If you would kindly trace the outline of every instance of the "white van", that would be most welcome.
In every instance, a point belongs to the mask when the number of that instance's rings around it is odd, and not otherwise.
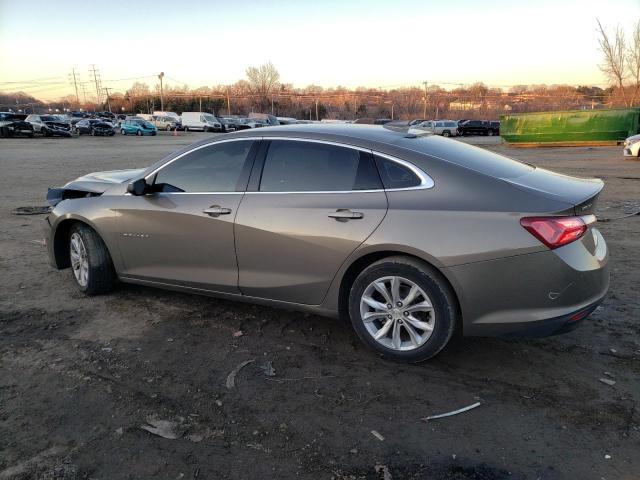
[[[182,125],[185,131],[193,130],[204,131],[202,132],[213,131],[218,132],[222,131],[222,126],[216,117],[211,114],[202,112],[182,112]]]

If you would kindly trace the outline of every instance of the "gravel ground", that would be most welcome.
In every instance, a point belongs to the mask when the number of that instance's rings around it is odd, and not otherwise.
[[[194,133],[153,137],[1,139],[0,153],[0,478],[93,479],[255,479],[296,477],[314,479],[631,479],[640,477],[640,342],[638,338],[640,215],[599,224],[610,248],[612,267],[611,291],[603,304],[576,332],[536,341],[473,338],[457,339],[435,360],[415,367],[386,362],[361,346],[347,323],[315,316],[134,286],[122,286],[110,295],[88,298],[75,291],[70,272],[49,268],[42,243],[42,215],[18,216],[11,213],[16,207],[44,205],[45,189],[92,171],[146,166],[170,151],[203,137]],[[607,182],[597,211],[601,219],[612,219],[640,209],[640,162],[622,157],[621,147],[518,149],[500,145],[498,139],[482,139],[483,146],[534,164],[570,174],[601,177]],[[478,408],[453,417],[425,422],[426,416],[456,409],[480,401]],[[228,374],[247,360],[231,389],[226,386]],[[158,428],[170,440],[141,428]]]

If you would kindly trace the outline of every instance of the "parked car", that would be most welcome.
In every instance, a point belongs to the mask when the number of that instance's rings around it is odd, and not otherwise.
[[[235,126],[236,131],[240,130],[244,130],[254,128],[257,126],[263,126],[260,124],[261,125],[256,125],[256,123],[249,120],[250,119],[244,118],[234,118],[233,122]]]
[[[494,130],[488,121],[474,120],[466,120],[466,121],[458,123],[458,131],[459,135],[483,135],[494,136]]]
[[[181,117],[182,119],[182,124],[185,131],[194,130],[199,130],[205,132],[213,131],[218,132],[222,131],[222,125],[216,117],[209,113],[197,112],[183,112]]]
[[[640,157],[640,133],[627,138],[624,143],[624,147],[623,152],[624,156]]]
[[[159,130],[164,130],[168,131],[177,130],[181,130],[182,126],[180,122],[174,117],[161,115],[153,115],[151,122]]]
[[[414,119],[409,122],[408,125],[411,126],[417,125],[426,121],[429,121],[426,119]]]
[[[26,115],[13,113],[14,112],[0,112],[0,137],[12,137],[18,135],[25,135],[30,137],[34,137],[34,130],[32,125],[25,120]]]
[[[26,117],[26,121],[32,125],[35,133],[39,133],[45,136],[58,136],[71,137],[71,124],[62,120],[54,115],[45,115],[31,114]]]
[[[412,125],[412,128],[419,128],[437,135],[441,135],[445,137],[458,136],[458,126],[457,122],[453,121],[445,120],[431,120]]]
[[[379,119],[375,119],[373,123],[376,125],[384,125],[391,122],[392,120],[389,118],[377,118]]]
[[[107,122],[102,119],[82,119],[75,124],[75,129],[78,135],[85,134],[96,136],[100,135],[103,136],[113,136],[115,132],[113,124]]]
[[[177,123],[181,123],[181,118],[178,114],[174,112],[164,111],[154,111],[153,114],[154,116],[158,116],[173,117],[176,122]]]
[[[467,335],[549,335],[573,329],[594,310],[606,294],[610,282],[607,246],[595,223],[595,205],[604,183],[598,179],[581,179],[524,164],[483,149],[433,135],[419,136],[386,128],[351,125],[292,125],[270,127],[268,136],[248,130],[198,142],[143,169],[93,173],[49,191],[46,197],[54,207],[46,222],[50,228],[47,243],[51,264],[58,268],[70,268],[79,291],[92,295],[110,291],[117,281],[168,288],[349,318],[362,342],[390,359],[413,362],[429,359],[445,347],[455,330]],[[118,215],[104,215],[117,209]]]
[[[101,111],[103,112],[96,112],[94,116],[96,117],[109,119],[114,120],[116,119],[116,115],[111,112],[105,111]]]
[[[490,127],[494,135],[500,136],[500,121],[489,121]]]
[[[122,135],[126,135],[131,134],[139,136],[148,135],[156,136],[157,130],[155,126],[147,121],[143,119],[139,118],[132,118],[121,121],[120,126],[120,130]]]

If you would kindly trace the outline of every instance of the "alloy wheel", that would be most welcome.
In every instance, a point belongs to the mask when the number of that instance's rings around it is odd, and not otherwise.
[[[373,281],[363,292],[360,302],[360,313],[362,321],[370,335],[379,343],[389,349],[402,351],[413,350],[423,345],[432,335],[435,324],[435,313],[432,301],[422,288],[412,281],[398,276],[386,276]]]
[[[77,282],[82,287],[86,287],[88,283],[89,269],[89,264],[87,252],[81,236],[77,233],[72,233],[70,240],[70,256],[72,269]]]

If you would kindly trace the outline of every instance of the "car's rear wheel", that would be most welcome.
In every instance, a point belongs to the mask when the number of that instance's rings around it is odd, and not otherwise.
[[[126,135],[126,131],[123,129],[121,129],[121,133],[122,135]]]
[[[443,130],[442,136],[446,137],[450,137],[451,136],[450,131],[446,130],[444,132]]]
[[[41,132],[43,136],[47,137],[51,135],[50,134],[48,130],[49,129],[47,129],[43,127],[42,129],[41,127]]]
[[[407,257],[390,257],[374,263],[368,267],[356,278],[349,295],[349,311],[352,324],[359,337],[366,345],[390,359],[413,363],[427,360],[441,351],[451,338],[457,321],[458,313],[456,300],[450,288],[438,272],[427,265]]]
[[[110,255],[105,244],[97,233],[85,224],[77,223],[70,229],[69,246],[70,260],[73,276],[80,291],[88,295],[95,295],[108,292],[115,286],[117,278]]]
[[[189,127],[187,126],[185,126],[184,129],[185,132],[188,132],[189,131]]]
[[[487,133],[488,136],[493,136],[494,134],[492,130],[489,130]]]
[[[171,126],[169,125],[166,126],[166,131],[169,131],[167,132],[171,131]]]

